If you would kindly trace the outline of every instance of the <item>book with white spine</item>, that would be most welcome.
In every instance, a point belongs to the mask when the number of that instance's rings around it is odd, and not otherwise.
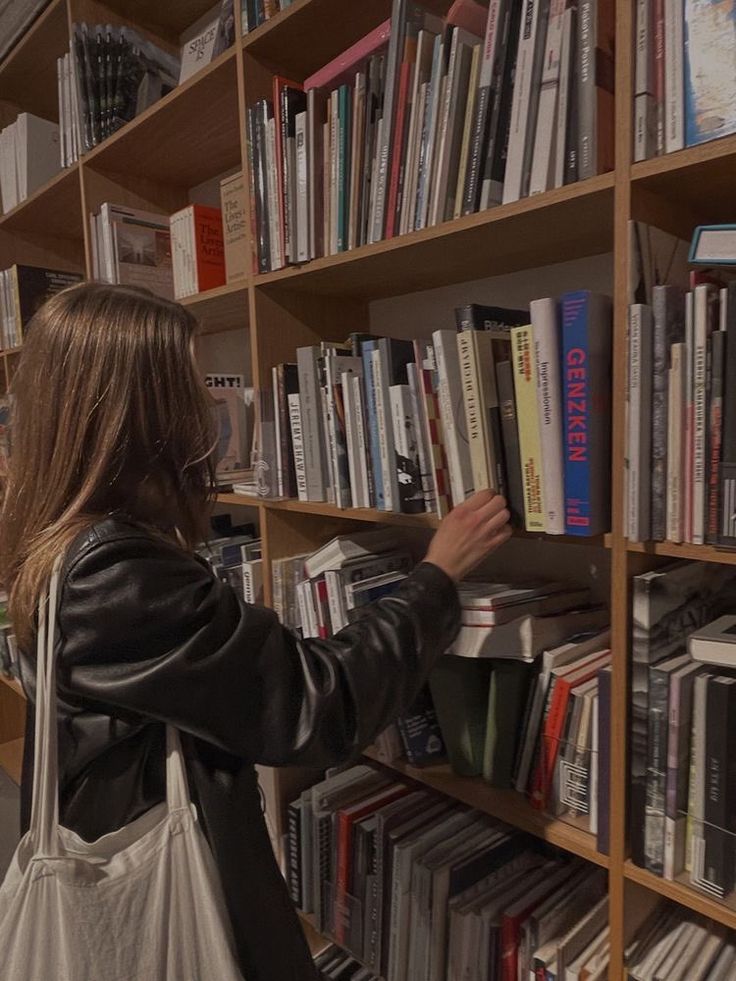
[[[526,0],[521,25],[514,88],[508,149],[503,194],[503,204],[512,203],[527,195],[528,191],[539,100],[539,84],[542,72],[549,4],[549,0]]]
[[[685,431],[685,374],[686,344],[676,342],[671,349],[671,365],[669,372],[667,474],[667,520],[666,537],[669,542],[681,543],[684,538],[683,454]]]
[[[530,311],[536,355],[537,387],[537,399],[542,460],[543,497],[545,516],[545,530],[547,534],[560,535],[565,533],[565,516],[562,420],[562,399],[560,357],[560,330],[558,304],[552,297],[533,301],[530,305]]]
[[[651,419],[653,320],[651,307],[641,304],[631,304],[629,316],[629,424],[628,441],[629,477],[627,501],[628,505],[628,537],[630,541],[641,542],[649,540],[651,507]]]
[[[558,105],[556,123],[557,129],[555,140],[554,187],[562,187],[565,183],[565,170],[567,162],[567,155],[570,111],[572,106],[574,91],[574,59],[576,47],[577,30],[576,19],[577,9],[574,1],[567,3],[563,18],[562,39],[561,43]]]
[[[654,93],[655,78],[654,59],[654,19],[653,14],[654,0],[637,0],[636,9],[636,39],[634,125],[634,161],[642,161],[656,154],[656,109]]]
[[[309,501],[308,495],[303,434],[299,393],[289,393],[287,397],[289,413],[298,501]]]
[[[433,333],[432,337],[438,370],[440,412],[448,465],[453,504],[457,506],[473,492],[473,479],[463,399],[459,357],[455,330],[438,330]]]
[[[684,59],[684,0],[664,0],[665,42],[665,153],[676,152],[684,147],[685,133],[685,115],[684,102],[685,82]]]
[[[295,119],[296,133],[296,225],[297,229],[295,262],[305,262],[310,258],[309,247],[309,238],[310,224],[309,219],[311,190],[308,179],[307,119],[307,114],[306,111],[297,114]]]
[[[560,92],[560,80],[563,34],[566,0],[550,0],[550,4],[539,99],[529,191],[530,195],[541,193],[554,186],[556,171],[556,141],[558,134],[558,122],[557,115],[561,105]]]

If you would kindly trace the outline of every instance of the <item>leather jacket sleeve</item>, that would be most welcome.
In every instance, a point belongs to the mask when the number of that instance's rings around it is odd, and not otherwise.
[[[324,767],[354,756],[413,702],[437,657],[446,649],[459,629],[459,605],[454,584],[439,568],[423,562],[392,596],[377,601],[360,619],[329,640],[298,640],[268,609],[246,605],[229,586],[215,579],[206,564],[166,543],[132,536],[98,543],[71,562],[64,576],[59,615],[59,695],[71,703],[124,719],[147,718],[169,723],[253,763]]]

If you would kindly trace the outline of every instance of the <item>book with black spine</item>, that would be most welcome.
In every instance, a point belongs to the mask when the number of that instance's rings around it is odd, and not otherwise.
[[[516,403],[514,390],[513,369],[510,361],[502,361],[496,365],[499,403],[503,441],[504,464],[507,484],[507,499],[513,523],[516,527],[524,527],[524,510],[523,487]]]
[[[476,330],[503,331],[507,332],[513,327],[527,324],[529,320],[529,309],[521,310],[476,303],[471,303],[455,308],[455,321],[458,330]]]
[[[704,873],[701,886],[721,899],[733,891],[735,874],[736,810],[736,757],[731,748],[730,737],[736,725],[736,678],[725,676],[709,677],[707,685],[705,746],[706,762],[704,819],[703,830],[704,854]]]
[[[302,888],[301,847],[302,843],[301,832],[301,814],[303,806],[303,799],[299,798],[289,804],[287,811],[288,861],[288,880],[289,890],[292,901],[299,910],[303,908]]]

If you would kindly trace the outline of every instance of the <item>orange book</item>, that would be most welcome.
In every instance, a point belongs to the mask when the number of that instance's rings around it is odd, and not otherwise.
[[[226,285],[222,215],[220,209],[193,204],[194,254],[197,292],[202,292]]]

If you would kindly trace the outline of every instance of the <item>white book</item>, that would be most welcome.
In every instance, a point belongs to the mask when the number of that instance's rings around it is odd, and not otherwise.
[[[303,433],[301,411],[300,396],[298,392],[288,394],[287,398],[288,404],[292,441],[298,500],[303,501],[308,501],[307,482]]]
[[[243,586],[243,596],[246,603],[253,604],[263,604],[263,564],[262,559],[253,559],[243,562],[242,566]]]
[[[709,284],[702,284],[696,287],[694,297],[694,349],[693,372],[694,404],[693,494],[692,503],[692,540],[694,544],[705,544],[705,525],[707,474],[708,386],[710,337],[713,326],[713,307],[718,295],[716,289]]]
[[[326,432],[328,443],[332,487],[334,491],[334,503],[341,508],[349,507],[351,503],[351,496],[347,454],[347,448],[344,442],[337,400],[337,388],[340,380],[345,374],[362,373],[362,363],[360,358],[338,355],[328,355],[325,360],[326,390]]]
[[[654,66],[654,0],[637,0],[636,9],[636,39],[634,125],[634,161],[640,161],[656,155],[656,106],[654,96],[655,71]]]
[[[545,529],[547,534],[560,535],[565,533],[565,505],[562,403],[560,359],[560,329],[558,305],[554,298],[534,300],[530,305],[530,311],[536,355],[537,385],[537,401],[542,459],[543,498],[545,515]]]
[[[676,342],[671,349],[671,366],[669,371],[668,420],[668,437],[667,460],[668,471],[667,490],[667,519],[666,536],[668,541],[680,543],[684,540],[684,499],[682,483],[683,473],[683,456],[685,436],[685,396],[686,344]]]
[[[374,144],[374,155],[372,161],[366,161],[366,166],[371,166],[372,171],[370,187],[370,205],[368,237],[368,243],[370,244],[377,240],[374,237],[374,226],[372,221],[370,221],[370,216],[375,213],[378,177],[380,166],[380,149],[383,138],[384,121],[381,117],[376,124],[376,134]]]
[[[339,179],[338,175],[340,155],[339,148],[339,131],[340,127],[339,106],[339,92],[336,88],[330,95],[330,157],[329,161],[330,185],[330,254],[336,254],[338,250],[338,221]]]
[[[364,391],[362,379],[359,375],[353,375],[350,380],[350,386],[352,390],[352,401],[354,412],[354,423],[358,441],[358,460],[359,480],[362,496],[360,507],[370,508],[374,506],[374,500],[372,492],[372,483],[369,458],[370,452],[367,444],[364,405]]]
[[[63,69],[64,59],[61,57],[56,59],[57,71],[57,85],[58,107],[60,130],[59,155],[60,166],[63,170],[68,164],[67,134],[66,131],[66,108],[64,96],[63,77]]]
[[[528,191],[534,135],[536,128],[539,92],[549,0],[524,0],[524,11],[522,15],[512,104],[510,132],[503,192],[503,204],[514,202],[525,196]]]
[[[628,439],[629,479],[627,500],[628,506],[628,537],[630,541],[641,542],[649,540],[651,507],[651,412],[652,390],[653,324],[651,307],[641,304],[632,304],[629,313],[629,410]]]
[[[447,458],[453,504],[458,505],[473,492],[473,478],[463,401],[457,395],[463,391],[455,330],[437,330],[432,336],[438,371],[440,414]]]
[[[559,99],[556,119],[557,131],[555,139],[555,158],[554,187],[562,187],[565,181],[568,121],[572,99],[572,85],[575,74],[574,59],[576,32],[576,8],[568,5],[564,11],[560,60]]]
[[[296,133],[296,225],[297,229],[296,238],[296,261],[300,263],[308,261],[310,257],[309,243],[310,227],[309,217],[311,208],[310,199],[310,189],[308,177],[307,120],[307,115],[306,111],[297,114],[295,119]]]
[[[411,406],[419,458],[419,465],[426,511],[433,512],[435,507],[434,477],[431,459],[431,449],[427,441],[426,406],[424,398],[420,395],[421,389],[418,373],[418,367],[414,362],[410,362],[407,366],[408,383],[411,397]]]
[[[27,112],[23,112],[17,117],[15,143],[19,201],[24,200],[57,174],[60,168],[60,133],[58,124],[46,120]]]
[[[438,123],[437,157],[432,188],[429,224],[435,225],[445,220],[449,186],[456,186],[458,159],[464,119],[464,109],[467,99],[473,46],[481,39],[456,26],[453,30],[443,102]]]
[[[296,136],[289,136],[286,141],[285,154],[286,169],[284,190],[288,229],[287,252],[288,259],[292,263],[296,262],[298,232],[297,201],[297,181]]]
[[[15,124],[13,123],[3,129],[0,133],[0,190],[2,198],[3,213],[8,214],[18,203],[16,168],[15,139]]]
[[[364,507],[365,491],[362,481],[362,474],[360,464],[360,443],[356,416],[354,379],[357,383],[358,392],[362,391],[362,364],[352,372],[343,372],[341,375],[348,461],[351,499],[351,507],[356,508]]]
[[[688,808],[689,812],[686,843],[686,861],[685,866],[693,883],[697,883],[702,879],[704,871],[704,851],[703,826],[705,795],[706,763],[706,714],[708,674],[696,677],[693,706],[690,782]]]
[[[398,473],[398,499],[395,503],[397,509],[412,513],[426,510],[422,483],[418,449],[417,430],[413,415],[411,393],[409,386],[405,384],[393,384],[389,389],[391,415],[395,452],[395,467]]]
[[[391,511],[399,511],[396,475],[396,466],[392,423],[390,413],[389,380],[385,361],[378,347],[370,353],[376,390],[376,412],[384,505],[382,510]]]
[[[557,114],[560,106],[560,76],[564,19],[566,4],[565,0],[550,0],[550,4],[539,100],[529,191],[530,195],[541,193],[554,186],[556,171],[556,142],[558,134]]]
[[[270,267],[272,271],[282,268],[282,241],[277,179],[276,128],[275,118],[271,117],[267,122],[266,131],[266,158],[267,162],[266,173],[268,208],[270,251]]]
[[[684,0],[664,0],[665,42],[665,150],[668,154],[684,148],[684,131],[685,123],[684,100],[685,84],[684,61]]]

